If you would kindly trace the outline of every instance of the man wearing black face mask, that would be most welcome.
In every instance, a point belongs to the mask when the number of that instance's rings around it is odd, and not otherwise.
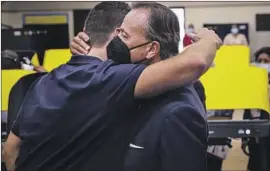
[[[143,114],[135,123],[130,134],[134,135],[127,151],[124,164],[124,170],[129,171],[152,171],[165,170],[176,171],[180,170],[197,171],[206,171],[207,126],[205,109],[195,89],[193,83],[163,94],[154,98],[148,99],[142,102],[142,106],[137,112]],[[113,39],[108,46],[109,50],[107,54],[109,58],[117,61],[122,62],[119,56],[126,59],[128,63],[140,62],[153,64],[163,59],[167,59],[178,53],[179,37],[179,25],[177,16],[171,10],[167,10],[167,7],[154,3],[138,3],[133,6],[133,10],[126,16],[119,30],[119,36]],[[160,25],[159,21],[164,21],[164,24]],[[139,35],[144,37],[139,41]],[[193,164],[190,164],[191,160]]]
[[[106,47],[115,36],[114,29],[119,26],[129,10],[127,5],[122,2],[102,2],[90,11],[85,23],[85,31],[89,37],[88,42],[92,45],[88,56],[80,55],[73,56],[70,61],[44,76],[33,85],[26,96],[13,128],[19,127],[17,135],[23,140],[16,163],[15,171],[26,170],[81,170],[121,170],[123,161],[123,154],[130,142],[126,135],[135,118],[143,114],[130,112],[138,108],[138,98],[145,98],[154,96],[196,80],[211,64],[217,50],[221,44],[219,37],[213,32],[206,29],[197,34],[195,38],[198,42],[191,46],[183,53],[171,59],[150,66],[130,64],[117,65],[113,60],[107,60],[107,52]],[[146,44],[129,51],[132,63],[143,60],[153,61],[160,49],[168,49],[156,41],[145,41],[145,36],[136,37],[136,42],[143,42],[133,46],[133,42],[124,42],[129,48],[139,45]],[[120,29],[119,34],[125,39],[131,36]],[[116,52],[108,46],[108,52]],[[133,31],[134,37],[139,32]],[[52,88],[55,93],[49,93]],[[169,8],[165,8],[168,12],[170,12]]]
[[[130,51],[148,44],[151,42],[148,42],[138,45],[134,47],[128,48],[124,42],[117,36],[108,44],[107,49],[107,54],[108,58],[118,63],[119,64],[127,64],[131,63]],[[136,64],[141,63],[147,60],[148,59],[142,59],[142,60],[134,62],[132,62]]]

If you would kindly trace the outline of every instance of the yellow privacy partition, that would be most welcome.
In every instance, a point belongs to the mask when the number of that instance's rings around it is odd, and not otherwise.
[[[250,53],[248,47],[242,46],[223,46],[218,52],[215,59],[215,67],[209,69],[201,78],[201,80],[205,88],[206,96],[207,97],[206,101],[207,109],[211,110],[214,109],[262,109],[269,112],[268,84],[268,77],[267,70],[249,65]]]
[[[45,24],[43,25],[50,24],[67,24],[68,22],[68,14],[66,13],[50,13],[52,12],[43,13],[37,12],[39,13],[29,13],[23,14],[23,24]]]
[[[236,66],[236,68],[241,67],[247,68],[249,66],[250,60],[250,51],[248,47],[244,46],[240,46],[234,45],[236,46],[223,46],[218,50],[214,61],[215,63],[215,65],[220,65],[217,67],[222,68],[223,68],[226,66]]]
[[[40,64],[38,58],[37,53],[35,53],[32,58],[31,61],[31,63],[35,66],[40,66]]]
[[[44,59],[43,67],[47,70],[50,71],[54,69],[63,64],[64,64],[69,61],[72,55],[70,51],[70,49],[50,49],[45,52]]]
[[[6,111],[8,108],[8,101],[10,92],[12,88],[18,80],[24,76],[35,72],[31,71],[25,70],[2,70],[2,81],[1,79],[2,84],[1,88],[2,92],[2,96],[1,99],[2,103],[1,107],[2,106],[1,110],[4,111]]]

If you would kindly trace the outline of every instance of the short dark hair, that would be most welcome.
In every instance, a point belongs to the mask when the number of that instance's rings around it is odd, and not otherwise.
[[[194,28],[194,25],[190,23],[188,26],[188,28]]]
[[[262,54],[264,53],[267,54],[270,59],[270,47],[264,47],[260,49],[256,52],[255,53],[254,57],[255,55],[255,61],[258,61],[258,57]]]
[[[89,37],[89,44],[94,45],[102,45],[107,42],[110,35],[116,28],[120,26],[123,21],[123,20],[126,15],[131,9],[127,3],[123,2],[108,1],[108,2],[105,1],[98,4],[92,9],[90,11],[85,21],[85,31],[86,33]]]
[[[175,55],[179,53],[178,46],[179,48],[180,34],[180,30],[178,18],[174,12],[167,7],[158,3],[152,2],[139,2],[132,5],[132,9],[144,8],[148,10],[149,10],[150,14],[149,17],[149,21],[145,28],[146,38],[153,41],[158,41],[160,44],[160,55],[161,59],[165,59]]]

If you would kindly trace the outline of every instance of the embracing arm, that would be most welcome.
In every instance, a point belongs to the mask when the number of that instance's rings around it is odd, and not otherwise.
[[[145,98],[157,95],[162,93],[196,81],[212,64],[216,53],[221,44],[221,41],[217,35],[213,31],[205,30],[206,33],[195,43],[187,47],[183,52],[176,56],[149,66],[143,71],[138,80],[135,89],[134,93],[135,97]]]
[[[216,52],[220,46],[222,42],[218,36],[214,31],[205,28],[200,31],[196,34],[190,36],[195,43],[186,47],[182,53],[171,58],[151,65],[144,69],[140,74],[135,86],[134,96],[138,98],[145,98],[155,96],[172,89],[177,88],[195,81],[212,65]],[[74,54],[86,54],[90,48],[86,43],[86,37],[88,36],[81,32],[74,38],[71,44],[71,52]]]

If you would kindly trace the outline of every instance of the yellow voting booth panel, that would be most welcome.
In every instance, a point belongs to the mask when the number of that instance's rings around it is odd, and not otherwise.
[[[31,61],[31,63],[35,66],[40,66],[40,64],[38,58],[37,53],[35,53],[32,58]]]
[[[269,112],[268,84],[268,75],[266,69],[250,66],[249,62],[250,56],[249,48],[244,46],[223,46],[217,53],[215,60],[215,66],[207,71],[201,78],[201,80],[205,88],[206,96],[206,104],[208,110],[223,109],[262,109]]]
[[[243,67],[245,68],[249,67],[250,61],[250,51],[248,47],[244,46],[240,46],[234,45],[236,46],[223,46],[218,50],[214,61],[215,65],[219,68],[224,68],[228,66],[236,66],[233,68],[238,70],[239,67]]]
[[[64,64],[69,61],[72,55],[70,51],[70,49],[50,49],[45,52],[43,67],[47,70],[50,71],[54,69],[63,64]]]
[[[10,92],[12,88],[19,79],[26,75],[34,73],[33,71],[23,70],[2,70],[2,81],[1,79],[2,84],[1,88],[2,92],[2,96],[1,99],[2,103],[1,107],[2,106],[1,110],[3,111],[7,111],[8,107],[8,101]]]
[[[66,13],[33,13],[25,13],[27,14],[23,14],[23,20],[24,24],[64,24],[68,23],[68,14]]]

